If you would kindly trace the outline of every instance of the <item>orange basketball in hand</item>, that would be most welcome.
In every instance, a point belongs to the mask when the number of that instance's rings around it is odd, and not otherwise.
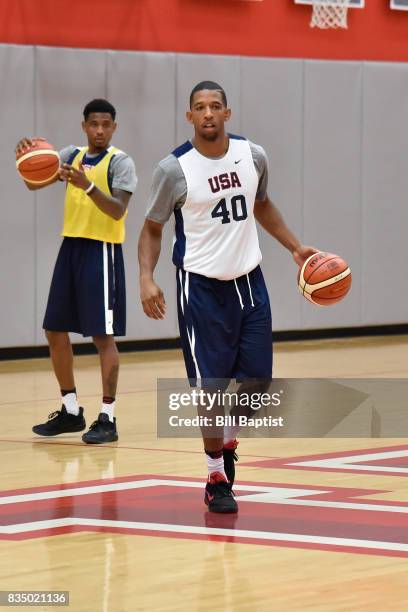
[[[51,144],[44,139],[40,138],[32,140],[32,145],[19,153],[16,157],[16,167],[21,177],[27,182],[34,185],[41,185],[45,184],[57,176],[60,165],[60,159],[59,154]]]
[[[352,276],[351,271],[347,263],[340,256],[330,253],[322,252],[318,252],[308,258],[303,265],[298,275],[298,287],[303,296],[311,302],[318,305],[327,306],[338,302],[344,298],[349,291],[351,286]]]

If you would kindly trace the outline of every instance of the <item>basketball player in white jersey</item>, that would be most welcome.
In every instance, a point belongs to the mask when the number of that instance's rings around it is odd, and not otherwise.
[[[194,137],[177,148],[159,163],[155,171],[145,221],[139,241],[140,287],[142,305],[146,315],[154,319],[164,319],[166,308],[164,296],[153,275],[160,253],[163,226],[173,213],[175,217],[175,239],[172,259],[177,269],[178,319],[188,379],[197,381],[235,378],[239,381],[253,379],[270,380],[272,375],[272,326],[269,299],[259,264],[262,258],[258,241],[256,221],[272,236],[291,252],[299,267],[316,249],[302,245],[286,225],[281,215],[267,196],[268,162],[264,149],[242,137],[226,133],[225,126],[231,115],[224,90],[214,82],[204,81],[192,89],[187,120],[194,126]],[[232,491],[237,429],[225,427],[223,437],[203,437],[208,469],[208,478],[205,491],[205,502],[212,512],[237,513],[237,505]]]

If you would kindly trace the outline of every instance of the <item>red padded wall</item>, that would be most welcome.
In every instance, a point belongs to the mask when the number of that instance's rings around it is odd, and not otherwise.
[[[351,10],[348,31],[320,31],[308,27],[311,7],[295,5],[293,0],[265,0],[258,2],[230,0],[85,0],[70,2],[66,0],[0,0],[0,42],[7,43],[50,45],[55,46],[225,54],[276,57],[402,61],[408,61],[408,13],[389,10],[389,0],[367,0],[365,10]]]

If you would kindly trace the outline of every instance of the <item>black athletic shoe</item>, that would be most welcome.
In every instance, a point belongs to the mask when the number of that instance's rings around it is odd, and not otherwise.
[[[83,431],[86,427],[86,423],[83,414],[83,408],[79,407],[79,414],[75,415],[68,413],[64,405],[63,404],[61,410],[51,413],[48,417],[49,420],[45,423],[33,426],[32,431],[37,434],[43,436],[53,436],[65,433]]]
[[[90,444],[99,444],[117,441],[118,437],[116,426],[116,419],[115,417],[113,423],[109,420],[109,416],[104,413],[100,413],[97,420],[92,423],[88,432],[85,433],[82,437],[83,442]]]
[[[218,472],[210,473],[210,478],[206,485],[204,502],[208,505],[210,512],[225,513],[235,513],[239,510],[233,494],[231,484],[226,480],[222,474]]]
[[[235,463],[238,459],[238,456],[236,452],[236,449],[238,445],[238,440],[232,440],[223,447],[224,470],[226,474],[228,480],[232,487],[234,483],[235,477]]]

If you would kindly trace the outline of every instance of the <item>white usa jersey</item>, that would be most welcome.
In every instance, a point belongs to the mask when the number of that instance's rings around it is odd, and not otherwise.
[[[249,142],[241,137],[230,135],[228,152],[221,158],[209,158],[199,153],[189,141],[177,148],[172,154],[177,158],[185,177],[187,188],[186,200],[181,208],[174,210],[176,220],[175,237],[173,251],[173,261],[175,265],[187,271],[222,280],[230,280],[246,274],[255,268],[262,260],[254,214],[254,205],[258,188],[259,178],[255,166]]]

